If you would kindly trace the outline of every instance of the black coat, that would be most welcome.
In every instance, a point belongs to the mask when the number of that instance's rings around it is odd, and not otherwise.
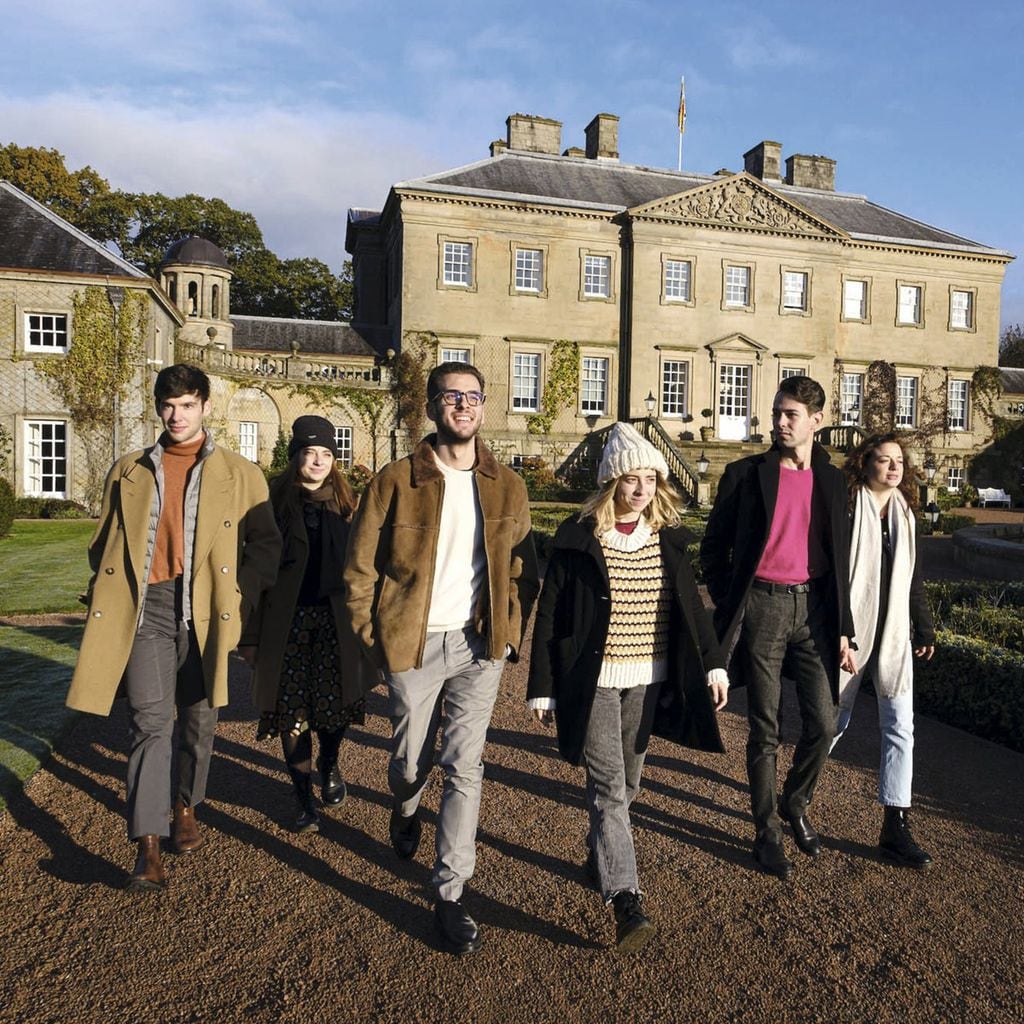
[[[768,539],[777,500],[781,454],[776,448],[730,463],[723,474],[699,553],[705,580],[715,606],[714,625],[724,650],[729,651],[738,635],[749,590]],[[819,503],[823,525],[823,545],[833,581],[826,597],[835,655],[826,659],[826,667],[835,701],[839,698],[839,638],[846,635],[852,643],[854,630],[849,597],[849,526],[847,510],[847,489],[842,472],[831,463],[825,450],[815,442],[810,464],[814,477],[813,500]],[[746,680],[734,671],[729,678],[732,685],[744,685]],[[733,664],[738,667],[745,659],[733,658]]]
[[[555,699],[559,749],[566,760],[579,765],[601,667],[610,619],[611,599],[606,562],[591,521],[580,522],[575,514],[558,527],[537,608],[527,697]],[[687,746],[718,752],[724,751],[713,704],[706,682],[706,670],[724,667],[724,660],[697,589],[685,548],[694,537],[681,526],[659,530],[661,552],[673,589],[668,681],[663,685],[653,732]]]

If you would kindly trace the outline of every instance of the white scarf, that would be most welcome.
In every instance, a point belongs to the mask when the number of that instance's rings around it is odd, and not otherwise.
[[[840,706],[845,707],[855,698],[863,672],[867,667],[877,646],[876,670],[874,676],[876,691],[885,698],[892,699],[910,691],[913,677],[909,606],[911,580],[916,556],[915,529],[913,515],[903,495],[894,490],[888,503],[886,514],[893,553],[886,618],[879,641],[876,646],[882,557],[882,531],[878,510],[869,490],[862,486],[856,493],[851,535],[850,565],[850,598],[857,646],[856,657],[860,670],[855,677],[841,671],[840,690]]]

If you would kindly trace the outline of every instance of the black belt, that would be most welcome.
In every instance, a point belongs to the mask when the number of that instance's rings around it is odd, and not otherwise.
[[[795,584],[778,583],[755,578],[751,584],[752,588],[772,594],[780,593],[785,594],[804,594],[810,592],[814,586],[820,584],[824,578],[818,578]]]

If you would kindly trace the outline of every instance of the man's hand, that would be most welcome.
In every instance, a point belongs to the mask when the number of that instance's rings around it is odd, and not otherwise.
[[[719,711],[726,705],[728,697],[728,683],[715,682],[708,684],[715,710]]]
[[[534,708],[532,712],[536,719],[543,725],[547,727],[551,726],[555,720],[555,713],[553,710]]]
[[[858,672],[853,650],[849,645],[849,639],[845,636],[840,636],[840,667],[850,675],[854,675]]]

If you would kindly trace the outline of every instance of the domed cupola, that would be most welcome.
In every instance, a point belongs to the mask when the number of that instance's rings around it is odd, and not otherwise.
[[[223,251],[209,240],[196,236],[191,236],[175,242],[167,249],[159,268],[160,283],[172,302],[187,319],[179,334],[181,340],[197,344],[207,344],[214,341],[230,349],[232,345],[232,326],[229,317],[229,291],[232,274]]]

